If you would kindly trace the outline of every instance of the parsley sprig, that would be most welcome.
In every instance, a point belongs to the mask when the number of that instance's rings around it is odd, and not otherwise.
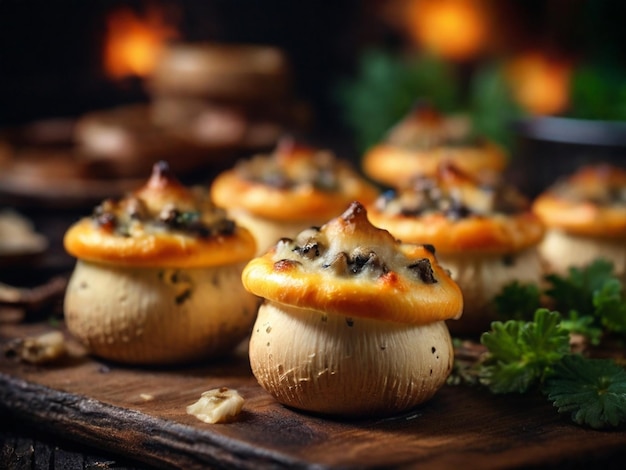
[[[487,347],[489,353],[482,365],[480,376],[481,382],[485,384],[495,393],[526,392],[534,385],[543,380],[553,364],[570,351],[568,332],[559,326],[560,314],[546,309],[538,309],[534,316],[534,320],[530,322],[515,320],[510,320],[506,322],[492,322],[491,331],[484,333],[481,337],[481,343]]]
[[[555,364],[552,373],[547,379],[543,387],[543,391],[558,409],[559,413],[570,413],[573,421],[581,425],[587,425],[593,428],[599,429],[611,426],[616,427],[626,422],[626,371],[619,366],[612,359],[589,359],[577,354],[565,356]]]
[[[543,304],[548,304],[552,309],[561,313],[564,317],[561,326],[570,332],[582,335],[588,339],[591,344],[596,345],[600,343],[603,333],[613,333],[626,336],[626,302],[621,281],[616,277],[612,263],[603,259],[599,259],[584,267],[571,267],[566,276],[554,274],[546,276],[547,285],[542,288],[534,284],[525,284],[514,282],[504,287],[494,300],[496,311],[506,319],[532,320],[533,312]]]
[[[508,315],[509,320],[492,322],[490,331],[483,333],[480,340],[487,351],[476,365],[479,382],[495,393],[525,393],[533,389],[540,389],[561,413],[569,413],[574,423],[598,429],[626,425],[626,370],[611,359],[592,359],[573,352],[570,343],[571,333],[586,335],[591,344],[598,345],[608,332],[626,337],[626,304],[622,282],[614,275],[612,263],[599,260],[583,268],[571,268],[566,276],[551,275],[546,278],[548,284],[543,291],[538,286],[513,283],[505,287],[494,303],[500,314]],[[554,310],[540,307],[547,302]]]

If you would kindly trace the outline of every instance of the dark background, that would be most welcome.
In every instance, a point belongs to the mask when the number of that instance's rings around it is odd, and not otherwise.
[[[114,84],[103,75],[101,54],[106,15],[121,5],[131,6],[139,13],[153,3],[176,12],[182,40],[194,41],[243,42],[278,45],[286,51],[293,64],[298,95],[312,103],[317,112],[319,125],[333,124],[337,116],[332,94],[335,81],[353,71],[360,51],[369,46],[399,47],[403,41],[399,34],[382,21],[380,12],[385,2],[380,0],[293,1],[287,0],[156,0],[148,1],[90,0],[0,0],[0,125],[16,124],[43,117],[76,115],[91,109],[143,99],[141,87],[131,81]],[[625,62],[626,29],[622,26],[626,13],[626,2],[615,0],[528,0],[524,1],[490,0],[498,16],[497,23],[507,34],[498,38],[506,48],[537,46],[551,50],[560,50],[570,55],[584,55],[609,61]]]

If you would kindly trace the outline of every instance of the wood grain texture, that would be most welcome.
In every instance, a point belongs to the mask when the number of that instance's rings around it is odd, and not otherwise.
[[[135,368],[104,362],[88,356],[66,334],[71,355],[55,365],[43,366],[28,365],[3,356],[0,360],[0,406],[5,415],[41,426],[77,442],[163,468],[399,468],[445,469],[460,466],[475,468],[545,468],[557,466],[580,467],[590,464],[610,466],[626,457],[626,432],[597,431],[578,427],[562,416],[541,396],[494,396],[479,388],[446,386],[429,402],[407,413],[387,419],[340,420],[310,415],[289,409],[275,402],[256,382],[250,371],[244,346],[228,357],[205,364],[171,368]],[[223,386],[237,389],[246,400],[241,415],[234,423],[210,425],[186,414],[186,406],[196,401],[203,391]],[[5,344],[12,338],[33,335],[51,328],[45,324],[0,325],[0,343]]]

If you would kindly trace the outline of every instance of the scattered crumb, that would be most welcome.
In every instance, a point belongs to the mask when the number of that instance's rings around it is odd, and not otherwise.
[[[202,393],[201,398],[195,403],[186,407],[187,413],[194,416],[203,422],[212,424],[233,421],[240,413],[244,403],[244,399],[237,391],[222,387],[222,388],[210,390]]]
[[[54,362],[66,356],[67,350],[64,337],[62,333],[58,331],[53,331],[34,337],[18,338],[10,342],[5,350],[5,355],[15,357],[24,362],[32,364],[45,364]]]
[[[145,393],[141,393],[139,397],[145,401],[151,401],[154,399],[154,395]]]

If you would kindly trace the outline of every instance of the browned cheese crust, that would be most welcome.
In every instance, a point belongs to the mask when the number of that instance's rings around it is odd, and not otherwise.
[[[577,172],[557,182],[536,198],[533,204],[533,210],[542,220],[547,227],[561,230],[578,235],[604,237],[620,237],[626,235],[626,170],[607,164],[582,166]]]
[[[171,174],[165,162],[155,164],[151,177],[145,185],[134,192],[119,200],[107,200],[95,209],[91,217],[85,217],[69,228],[64,237],[64,246],[70,255],[89,261],[146,267],[175,267],[186,268],[216,266],[246,261],[255,254],[255,242],[251,234],[225,217],[224,212],[213,205],[205,192],[195,191],[184,186]]]
[[[247,161],[241,161],[236,167],[221,174],[214,181],[211,188],[211,197],[218,206],[228,209],[242,209],[256,216],[276,221],[327,220],[340,214],[351,201],[358,200],[365,204],[374,200],[378,194],[377,189],[366,181],[347,163],[337,158],[330,152],[299,145],[290,139],[282,139],[273,153],[265,155],[258,155]]]
[[[438,173],[430,177],[425,176],[414,179],[410,186],[384,194],[368,208],[370,219],[373,224],[386,229],[402,241],[412,243],[425,243],[434,245],[439,253],[454,253],[469,252],[498,254],[516,252],[537,244],[543,238],[544,228],[539,218],[530,211],[529,201],[513,188],[504,184],[501,180],[486,182],[466,174],[450,164],[440,165]]]
[[[459,168],[471,174],[476,174],[486,171],[500,173],[507,164],[506,151],[495,143],[481,138],[471,138],[470,133],[470,126],[468,121],[458,117],[445,117],[430,107],[418,106],[393,128],[384,140],[374,146],[364,155],[362,164],[364,172],[372,179],[394,187],[403,186],[413,176],[423,174],[435,174],[441,162],[451,162]]]
[[[428,246],[400,243],[387,231],[375,227],[369,222],[365,206],[354,201],[341,216],[331,220],[320,228],[311,228],[300,233],[295,240],[283,239],[268,253],[249,262],[242,274],[243,285],[252,293],[274,302],[300,308],[353,317],[369,318],[414,324],[427,324],[460,316],[463,304],[461,290],[440,265]]]

